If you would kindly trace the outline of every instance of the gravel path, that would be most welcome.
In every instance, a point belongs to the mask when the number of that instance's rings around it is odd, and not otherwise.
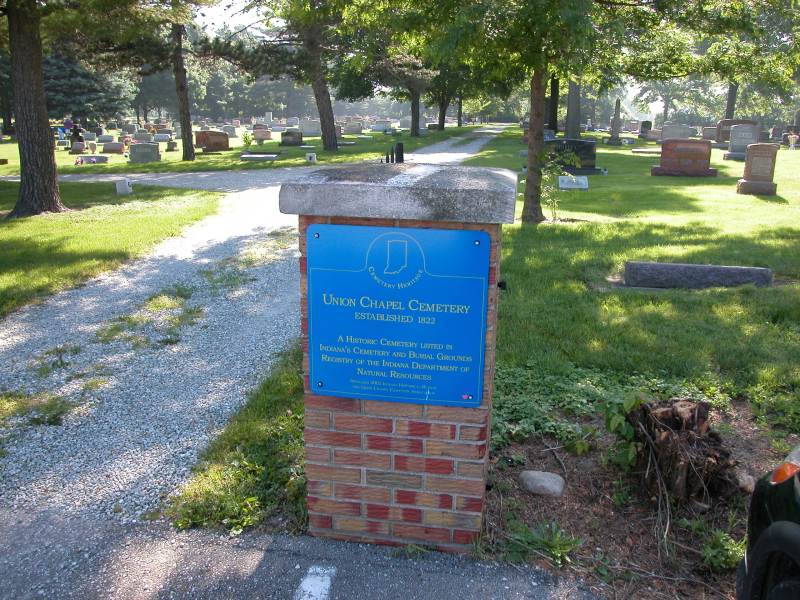
[[[487,565],[434,553],[416,560],[398,560],[386,549],[256,532],[234,540],[210,531],[175,532],[166,522],[143,522],[140,518],[186,481],[197,456],[245,400],[245,393],[269,370],[274,354],[294,338],[298,329],[296,217],[278,214],[278,184],[308,169],[272,169],[255,171],[128,176],[137,183],[227,191],[219,213],[188,228],[182,236],[162,242],[149,256],[17,312],[0,322],[0,389],[60,395],[74,406],[59,426],[13,424],[0,432],[5,439],[0,461],[0,598],[299,598],[324,574],[332,598],[528,598],[537,599],[586,597],[571,584],[554,582],[536,570]],[[450,140],[413,154],[414,161],[459,162],[487,142],[490,132],[468,141]],[[65,180],[112,181],[120,176],[64,176]],[[148,303],[149,297],[166,292],[173,305]]]
[[[245,399],[245,394],[268,369],[272,355],[294,337],[298,327],[297,272],[292,239],[277,248],[281,239],[267,234],[286,227],[285,236],[293,236],[294,216],[282,215],[276,210],[278,186],[229,195],[223,199],[220,212],[159,245],[150,256],[16,313],[0,323],[0,389],[30,393],[52,392],[78,405],[59,427],[41,426],[11,431],[0,466],[0,506],[88,513],[130,520],[159,505],[163,495],[183,482],[198,453]],[[179,284],[192,292],[185,306],[197,320],[174,331],[166,321],[183,311],[147,311],[142,308],[149,297]],[[115,340],[100,342],[98,332],[106,340],[116,323],[123,326]],[[258,255],[256,264],[231,261],[229,257]]]

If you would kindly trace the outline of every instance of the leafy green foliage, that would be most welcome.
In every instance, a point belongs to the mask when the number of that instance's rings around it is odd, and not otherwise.
[[[543,557],[550,561],[557,567],[561,567],[571,562],[569,555],[582,545],[582,540],[574,537],[563,531],[555,521],[540,524],[532,529],[520,521],[514,519],[508,522],[505,537],[504,556],[512,562],[524,562],[536,556]]]

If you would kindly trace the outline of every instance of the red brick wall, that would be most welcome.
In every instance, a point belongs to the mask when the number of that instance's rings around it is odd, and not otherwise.
[[[301,328],[304,356],[306,473],[308,480],[309,532],[314,535],[357,541],[397,545],[410,543],[432,545],[445,550],[468,551],[482,526],[493,381],[500,237],[500,226],[426,221],[400,221],[381,219],[300,216]],[[480,408],[459,408],[317,396],[309,386],[306,251],[305,246],[307,226],[315,223],[424,228],[484,230],[491,236],[491,241],[483,402]]]

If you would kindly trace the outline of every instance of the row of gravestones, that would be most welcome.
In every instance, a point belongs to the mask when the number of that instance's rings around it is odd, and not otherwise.
[[[712,144],[709,140],[675,139],[668,139],[663,141],[660,164],[651,168],[651,175],[656,176],[707,177],[717,175],[717,170],[710,167]],[[742,194],[776,195],[777,185],[774,181],[774,171],[779,145],[770,143],[751,143],[745,147],[744,154],[745,165],[744,174],[737,184],[737,192]]]

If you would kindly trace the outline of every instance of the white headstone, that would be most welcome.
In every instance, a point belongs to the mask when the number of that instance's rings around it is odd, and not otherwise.
[[[589,190],[588,176],[582,176],[566,175],[564,176],[559,176],[558,181],[559,189],[564,190]]]

